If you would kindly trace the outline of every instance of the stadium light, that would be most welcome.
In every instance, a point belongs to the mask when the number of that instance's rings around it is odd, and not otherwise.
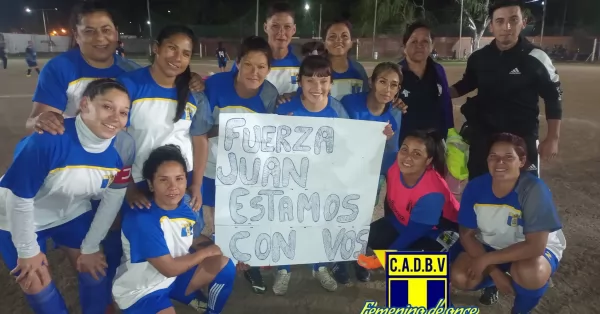
[[[307,12],[310,8],[309,4],[305,4],[304,9],[305,7],[305,9]]]
[[[44,32],[48,37],[48,42],[49,50],[47,51],[52,51],[52,48],[50,36],[47,29],[47,24],[46,11],[58,11],[58,9],[56,8],[42,9],[32,9],[28,7],[25,7],[25,12],[29,14],[30,14],[34,11],[41,11],[42,13],[43,22],[44,26]]]
[[[147,24],[150,25],[151,25],[151,21],[147,21]]]

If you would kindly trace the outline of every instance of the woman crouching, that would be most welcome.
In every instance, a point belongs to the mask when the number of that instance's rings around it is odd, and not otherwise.
[[[151,207],[147,210],[128,209],[123,215],[122,230],[125,262],[118,268],[113,288],[113,296],[123,313],[150,313],[171,314],[175,312],[170,299],[196,307],[201,296],[200,289],[209,286],[208,308],[205,313],[212,314],[221,313],[232,290],[235,277],[235,266],[227,257],[223,256],[221,250],[207,238],[202,236],[193,241],[193,229],[197,219],[188,202],[184,199],[187,185],[187,168],[185,159],[177,146],[165,145],[152,151],[142,170],[144,178],[148,183],[152,196]]]

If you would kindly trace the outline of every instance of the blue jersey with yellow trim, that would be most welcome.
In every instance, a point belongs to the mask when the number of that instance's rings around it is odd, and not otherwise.
[[[126,133],[122,132],[112,140],[111,144],[104,152],[98,153],[87,152],[81,142],[75,123],[75,118],[64,119],[65,131],[63,135],[52,135],[48,133],[30,135],[24,147],[15,158],[13,162],[0,182],[0,230],[10,230],[10,225],[5,204],[7,193],[11,193],[20,198],[34,200],[35,216],[34,220],[37,231],[46,229],[61,225],[92,209],[90,200],[94,198],[99,199],[105,188],[113,187],[113,182],[118,172],[133,161],[134,151],[134,142]]]
[[[349,67],[347,71],[343,73],[339,73],[334,71],[332,73],[333,82],[331,90],[331,95],[338,100],[347,95],[363,92],[368,92],[369,90],[368,76],[363,66],[358,62],[349,58],[348,63]]]
[[[165,277],[149,263],[147,259],[170,255],[175,258],[189,254],[189,250],[193,241],[193,229],[196,219],[192,210],[183,200],[175,210],[164,210],[153,201],[149,210],[126,210],[123,215],[122,226],[122,238],[124,258],[121,265],[117,270],[113,287],[113,296],[121,309],[126,309],[134,304],[140,299],[153,292],[170,287],[177,277]]]
[[[513,190],[505,196],[500,198],[496,197],[492,190],[492,176],[488,173],[469,181],[463,193],[458,214],[458,222],[460,226],[479,231],[477,236],[480,241],[495,249],[504,249],[514,244],[524,241],[526,234],[540,232],[549,232],[546,248],[553,253],[560,260],[566,247],[566,240],[562,231],[562,226],[549,189],[543,181],[532,174],[523,172]]]
[[[224,72],[215,74],[208,78],[205,83],[205,93],[210,105],[214,124],[219,124],[219,113],[274,113],[276,107],[278,92],[275,86],[268,81],[265,80],[256,96],[249,98],[243,98],[238,95],[234,87],[234,83],[237,72]],[[211,137],[209,140],[209,153],[205,176],[209,178],[214,178],[216,170],[216,158],[218,143],[218,137]]]
[[[284,58],[271,60],[271,68],[269,73],[266,78],[271,83],[275,86],[278,92],[282,94],[295,92],[298,88],[297,76],[301,62],[299,58],[293,52],[292,46],[288,46],[288,53]],[[236,73],[238,70],[236,65],[234,62],[231,72]]]
[[[188,170],[193,170],[193,151],[191,137],[191,129],[198,110],[198,104],[195,97],[190,94],[186,107],[180,118],[177,122],[173,122],[176,114],[177,102],[177,88],[166,88],[159,85],[155,82],[150,73],[149,66],[122,75],[117,80],[126,87],[130,95],[132,103],[130,114],[130,120],[127,132],[134,138],[137,148],[136,157],[132,170],[133,181],[137,183],[143,180],[142,173],[143,164],[153,149],[168,144],[173,144],[179,146],[187,163]],[[205,98],[201,98],[201,108],[199,112],[205,116],[209,114]]]
[[[280,115],[288,115],[299,116],[314,117],[337,118],[349,118],[348,114],[341,104],[337,100],[330,96],[328,98],[328,103],[326,107],[322,110],[318,112],[309,111],[303,104],[300,95],[296,95],[291,101],[280,105],[277,109],[276,113]]]
[[[63,112],[66,117],[74,117],[77,111],[83,91],[92,80],[103,78],[116,78],[125,72],[139,68],[139,66],[133,62],[114,54],[114,61],[113,65],[107,68],[101,69],[93,67],[84,60],[78,47],[74,48],[51,59],[43,68],[40,74],[35,92],[33,96],[33,101],[53,107]]]

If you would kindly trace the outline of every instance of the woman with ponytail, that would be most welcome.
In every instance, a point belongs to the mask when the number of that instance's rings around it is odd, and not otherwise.
[[[456,240],[457,220],[459,204],[449,189],[444,179],[445,173],[445,152],[442,136],[434,131],[422,131],[418,130],[407,134],[398,152],[396,161],[387,172],[387,192],[384,207],[385,217],[371,223],[371,230],[368,241],[368,247],[374,250],[386,250],[447,251]],[[370,269],[382,267],[375,256],[368,256],[360,255],[357,270],[362,271],[359,265],[365,268]]]
[[[194,33],[188,27],[175,25],[162,28],[152,47],[154,58],[150,66],[123,75],[117,79],[130,91],[132,104],[127,131],[135,140],[137,146],[135,160],[132,167],[131,176],[125,199],[123,212],[130,210],[149,210],[153,200],[150,196],[148,184],[143,175],[143,166],[153,150],[163,145],[172,144],[179,147],[186,163],[188,192],[190,197],[190,207],[194,210],[198,221],[202,220],[202,207],[201,187],[208,154],[207,123],[211,118],[208,101],[203,93],[192,93],[188,87],[191,79],[190,64],[192,54]],[[194,237],[198,237],[202,231],[199,227],[204,224],[196,223],[194,230]]]
[[[127,132],[132,135],[137,144],[136,158],[132,170],[132,181],[128,189],[126,200],[131,208],[147,208],[151,205],[147,197],[147,187],[142,175],[143,162],[147,159],[151,151],[157,147],[167,144],[174,144],[180,146],[187,163],[188,169],[193,170],[194,176],[190,171],[190,193],[192,197],[192,208],[197,212],[201,206],[200,191],[208,149],[204,119],[209,119],[208,103],[203,93],[191,93],[188,86],[192,75],[189,66],[192,54],[194,33],[185,26],[172,25],[162,29],[153,45],[153,62],[150,66],[125,74],[118,78],[131,94],[132,108]]]

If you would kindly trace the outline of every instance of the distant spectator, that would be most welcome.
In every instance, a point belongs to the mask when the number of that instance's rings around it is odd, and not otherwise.
[[[124,58],[125,56],[124,43],[122,41],[118,41],[118,45],[116,49],[116,54]]]

